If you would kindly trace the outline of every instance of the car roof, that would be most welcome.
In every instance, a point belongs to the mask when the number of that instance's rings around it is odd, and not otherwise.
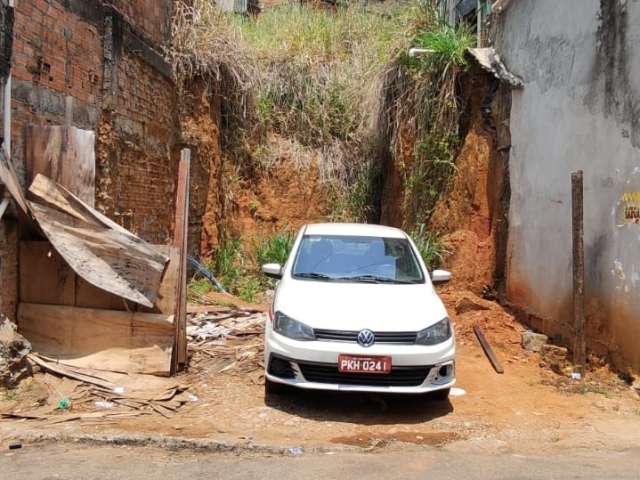
[[[342,223],[319,223],[306,225],[304,233],[307,235],[332,235],[355,236],[377,237],[390,238],[406,238],[407,236],[403,231],[397,228],[386,226],[370,224]]]

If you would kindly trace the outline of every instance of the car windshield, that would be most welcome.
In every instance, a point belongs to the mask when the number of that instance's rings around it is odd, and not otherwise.
[[[311,279],[325,281],[408,284],[413,283],[424,283],[424,276],[408,239],[392,238],[326,235],[307,235],[303,237],[292,271],[293,277],[299,279]]]

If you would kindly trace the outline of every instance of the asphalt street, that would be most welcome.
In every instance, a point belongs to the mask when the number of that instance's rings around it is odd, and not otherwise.
[[[484,479],[627,479],[640,480],[640,447],[618,452],[566,451],[556,455],[472,454],[433,448],[417,451],[404,452],[400,450],[388,453],[363,453],[305,454],[295,457],[210,454],[140,448],[70,445],[32,445],[0,455],[0,478],[18,480],[89,479],[179,479],[183,480],[210,479],[308,480],[333,478],[366,480],[391,479],[450,479],[463,480]]]

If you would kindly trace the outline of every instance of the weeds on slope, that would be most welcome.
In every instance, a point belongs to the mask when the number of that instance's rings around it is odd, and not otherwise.
[[[428,5],[421,5],[415,24],[415,30],[411,45],[427,50],[426,54],[411,58],[407,52],[401,52],[390,64],[385,74],[382,96],[383,107],[380,111],[377,126],[380,138],[389,145],[391,157],[401,173],[403,182],[403,208],[405,227],[409,228],[428,221],[438,199],[448,188],[451,177],[455,170],[455,157],[459,144],[459,128],[461,108],[458,92],[458,79],[467,66],[465,51],[474,44],[474,36],[463,28],[454,28],[442,22]],[[411,151],[407,152],[406,145],[412,145]]]
[[[293,247],[294,235],[289,232],[281,232],[269,237],[259,243],[254,243],[253,250],[249,252],[244,252],[239,238],[233,238],[224,240],[213,253],[213,260],[205,262],[205,267],[209,269],[225,288],[229,292],[248,302],[255,302],[265,289],[273,287],[274,282],[264,276],[261,272],[261,265],[268,263],[276,263],[285,264]],[[213,290],[209,281],[196,275],[189,283],[189,292],[197,297]]]
[[[419,224],[411,231],[410,235],[413,240],[425,263],[430,271],[439,268],[442,264],[446,256],[451,253],[448,245],[441,235],[437,233],[428,231],[425,224]]]
[[[225,151],[241,172],[265,173],[276,164],[268,144],[267,132],[273,132],[295,144],[291,151],[299,156],[293,163],[302,169],[313,161],[332,198],[328,201],[334,206],[332,220],[374,220],[379,199],[381,179],[389,162],[397,166],[402,177],[403,205],[406,229],[428,221],[439,196],[448,188],[459,140],[460,103],[457,94],[457,81],[466,64],[465,51],[473,42],[473,35],[464,30],[450,27],[440,21],[428,0],[400,0],[377,3],[350,1],[331,11],[308,4],[290,4],[268,9],[256,17],[240,17],[222,13],[212,0],[178,2],[173,28],[174,44],[168,53],[180,85],[199,75],[216,84],[216,91],[225,96],[224,123]],[[413,58],[406,53],[411,46],[427,49],[429,54]]]

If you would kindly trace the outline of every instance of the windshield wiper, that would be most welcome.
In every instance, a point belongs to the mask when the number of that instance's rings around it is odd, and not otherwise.
[[[294,274],[294,277],[299,278],[306,278],[322,280],[333,280],[333,278],[327,275],[319,273],[313,272],[301,272],[303,273],[298,273]]]
[[[347,281],[351,281],[371,283],[382,283],[401,284],[405,284],[412,283],[403,280],[399,280],[393,279],[386,277],[381,277],[373,275],[357,275],[359,276],[341,277],[336,278],[336,280]]]

